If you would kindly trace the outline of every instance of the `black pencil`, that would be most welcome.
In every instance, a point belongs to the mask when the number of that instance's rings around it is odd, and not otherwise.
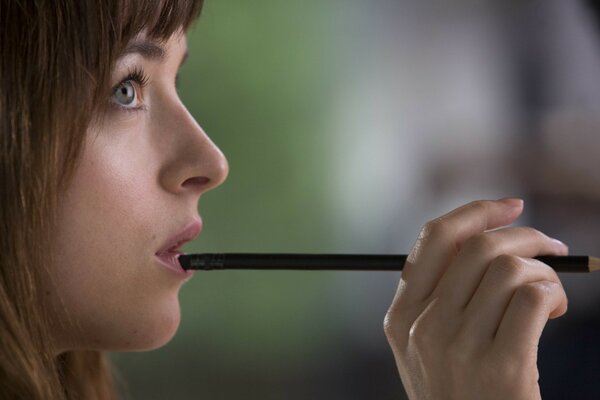
[[[258,253],[207,253],[180,255],[179,261],[184,270],[293,270],[314,271],[323,270],[346,271],[401,271],[408,255],[341,254],[280,254]],[[588,256],[542,256],[536,258],[548,265],[558,272],[591,272],[600,270],[600,258]]]

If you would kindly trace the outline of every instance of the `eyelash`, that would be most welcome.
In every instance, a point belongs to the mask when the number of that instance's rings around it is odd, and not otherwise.
[[[112,96],[120,86],[129,81],[135,83],[134,87],[136,99],[139,99],[139,92],[135,89],[143,89],[147,85],[149,78],[142,68],[136,66],[132,69],[129,69],[127,76],[123,79],[116,85],[112,88],[111,95],[112,100]],[[134,112],[146,109],[146,106],[142,104],[141,106],[135,107],[126,107],[115,102],[111,100],[110,104],[120,110],[128,112]]]

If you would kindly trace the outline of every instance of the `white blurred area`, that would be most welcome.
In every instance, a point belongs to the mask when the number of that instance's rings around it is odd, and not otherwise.
[[[403,253],[409,251],[423,223],[463,203],[479,198],[524,197],[529,208],[518,224],[532,224],[570,244],[573,253],[600,255],[600,168],[595,160],[600,153],[600,42],[596,28],[583,3],[573,0],[517,1],[372,0],[368,2],[354,1],[342,10],[349,25],[342,27],[343,68],[337,86],[337,117],[332,124],[331,148],[345,157],[331,157],[337,162],[331,175],[332,200],[340,229],[336,234],[338,252]],[[336,274],[336,297],[339,308],[347,307],[348,336],[356,336],[356,346],[379,347],[384,342],[372,326],[380,323],[397,285],[399,274]],[[570,314],[591,312],[600,304],[599,277],[563,276],[570,302]],[[370,293],[360,305],[352,303],[357,286]]]
[[[378,1],[379,7],[368,7],[360,15],[368,15],[377,20],[367,22],[363,46],[367,50],[359,56],[347,57],[353,81],[343,85],[339,98],[340,119],[335,142],[344,148],[339,151],[352,156],[340,160],[334,182],[338,182],[339,201],[345,212],[344,220],[359,223],[352,228],[365,233],[359,242],[386,245],[381,250],[390,250],[391,241],[380,240],[390,232],[381,232],[381,227],[391,227],[401,239],[396,250],[406,249],[412,242],[404,240],[405,226],[413,228],[408,237],[411,241],[415,234],[413,224],[423,222],[423,215],[432,216],[474,197],[493,197],[506,193],[508,181],[503,168],[496,167],[514,141],[516,117],[513,102],[515,88],[511,84],[510,44],[506,40],[492,7],[463,2],[465,7],[461,9],[460,2],[453,2],[452,7],[443,7],[436,1]]]

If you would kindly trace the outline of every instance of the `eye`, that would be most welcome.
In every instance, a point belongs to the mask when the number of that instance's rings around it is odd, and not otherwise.
[[[129,71],[127,75],[120,83],[113,87],[112,91],[111,102],[116,108],[126,111],[132,111],[145,110],[146,107],[143,101],[143,89],[148,82],[149,78],[141,68],[136,68]]]
[[[128,106],[133,103],[136,99],[136,93],[134,85],[131,81],[125,81],[120,84],[115,90],[113,94],[113,98],[119,105],[124,106]]]

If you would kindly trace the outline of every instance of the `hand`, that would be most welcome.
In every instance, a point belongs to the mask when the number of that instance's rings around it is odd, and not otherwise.
[[[533,258],[539,255],[566,255],[569,251],[564,244],[528,227],[502,227],[512,223],[522,212],[523,202],[515,198],[496,201],[479,201],[471,203],[425,225],[405,265],[396,295],[385,318],[384,327],[408,396],[412,399],[500,400],[541,399],[536,361],[539,338],[548,319],[562,316],[568,307],[566,295],[554,270]]]

